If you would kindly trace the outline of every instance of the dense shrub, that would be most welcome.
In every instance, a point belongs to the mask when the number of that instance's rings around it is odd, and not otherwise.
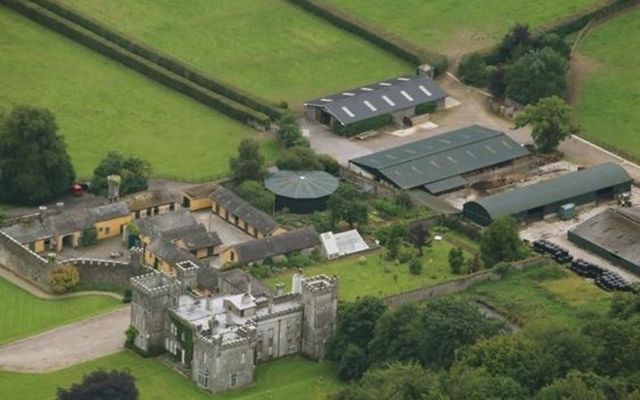
[[[55,293],[59,293],[59,294],[67,292],[78,284],[80,280],[79,272],[74,266],[70,265],[64,265],[56,268],[52,270],[49,274],[49,283]]]
[[[79,242],[80,246],[85,247],[91,246],[97,244],[98,232],[96,228],[94,227],[90,227],[85,229],[84,229],[81,235]]]
[[[136,157],[126,157],[116,152],[111,152],[95,167],[93,177],[91,183],[91,189],[93,193],[98,195],[107,196],[108,192],[108,177],[115,174],[121,178],[119,194],[123,196],[129,194],[148,189],[148,180],[151,170],[149,163]]]
[[[435,102],[426,102],[428,103],[423,103],[416,106],[415,109],[415,114],[418,115],[422,115],[432,113],[436,111],[438,106],[439,105]]]
[[[274,196],[262,183],[252,180],[248,180],[243,182],[235,188],[234,192],[240,197],[247,201],[248,203],[257,208],[268,213],[272,213],[274,206]]]
[[[463,82],[470,85],[478,87],[485,87],[488,83],[488,76],[487,65],[483,57],[479,53],[475,53],[462,59],[458,69],[458,75]]]
[[[414,275],[418,275],[422,273],[423,267],[422,261],[418,258],[414,258],[410,261],[409,266],[409,271]]]
[[[390,115],[382,115],[367,119],[345,126],[339,123],[334,121],[332,128],[338,134],[347,137],[351,137],[361,133],[388,125],[392,123],[393,119]]]
[[[277,167],[281,170],[291,170],[295,171],[306,170],[318,170],[323,169],[323,165],[314,150],[305,146],[296,146],[285,150],[277,161]]]

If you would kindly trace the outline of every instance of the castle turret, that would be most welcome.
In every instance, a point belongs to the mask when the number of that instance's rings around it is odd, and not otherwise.
[[[338,282],[336,278],[323,275],[320,275],[301,279],[301,286],[302,300],[304,308],[304,316],[302,336],[302,353],[311,358],[319,360],[324,359],[327,341],[334,334],[336,326]]]
[[[157,349],[163,345],[164,334],[163,329],[165,321],[167,308],[175,308],[178,304],[178,299],[182,291],[182,285],[180,281],[157,272],[131,278],[132,295],[131,312],[131,326],[135,328],[137,332],[134,342],[135,346],[144,351],[153,353]]]

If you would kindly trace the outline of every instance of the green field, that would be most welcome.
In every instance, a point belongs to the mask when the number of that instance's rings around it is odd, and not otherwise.
[[[467,294],[474,297],[483,299],[505,315],[509,316],[511,320],[524,326],[537,326],[552,323],[562,324],[570,326],[579,326],[584,322],[590,320],[592,316],[605,314],[609,308],[611,295],[569,271],[560,269],[556,266],[547,265],[509,273],[505,279],[499,281],[483,283],[472,289]]]
[[[7,108],[17,104],[24,104],[49,108],[56,116],[60,133],[65,136],[70,154],[79,176],[88,178],[99,161],[108,151],[115,150],[139,156],[151,162],[154,176],[178,177],[185,179],[196,179],[225,174],[228,170],[228,157],[235,152],[240,141],[246,136],[259,136],[247,127],[154,82],[5,8],[0,8],[0,106]],[[268,143],[268,153],[272,159],[276,151],[275,144]]]
[[[66,324],[122,306],[121,302],[111,297],[105,296],[87,296],[54,300],[43,300],[35,297],[5,280],[0,277],[0,303],[2,307],[0,313],[0,344],[28,336]]]
[[[352,301],[366,295],[383,297],[432,285],[454,279],[458,276],[452,274],[448,262],[448,255],[453,246],[445,242],[434,242],[431,250],[426,250],[423,259],[423,272],[419,275],[414,275],[410,273],[407,265],[397,265],[385,259],[383,250],[366,253],[366,264],[360,264],[358,260],[359,256],[353,256],[309,267],[304,269],[304,274],[310,276],[319,274],[334,275],[339,276],[339,299],[347,301]],[[296,271],[292,269],[269,278],[265,282],[273,288],[279,282],[285,283],[285,292],[291,288],[291,277]],[[466,259],[470,258],[470,254],[466,254]],[[394,281],[394,275],[397,275],[398,279]]]
[[[527,23],[533,28],[539,28],[595,6],[607,3],[611,0],[539,0],[535,1],[523,0],[396,0],[322,0],[325,2],[342,8],[366,21],[381,25],[387,31],[397,35],[421,47],[431,50],[453,55],[460,55],[487,47],[497,43],[510,27],[517,23]]]
[[[597,142],[622,152],[640,161],[640,136],[637,131],[640,124],[640,114],[637,109],[640,99],[640,80],[638,80],[638,67],[640,63],[640,9],[636,9],[595,28],[586,36],[581,45],[580,52],[590,60],[586,68],[589,74],[582,84],[575,107],[575,113],[585,135]]]
[[[302,400],[323,400],[340,386],[331,364],[320,364],[297,358],[290,358],[259,365],[257,369],[257,378],[255,384],[249,388],[236,390],[224,395],[215,396],[200,389],[193,383],[157,360],[142,358],[130,352],[123,352],[52,373],[42,374],[24,374],[0,372],[0,399],[42,400],[54,398],[57,386],[67,387],[71,384],[82,379],[82,375],[99,368],[107,370],[128,368],[136,378],[136,383],[141,395],[140,400],[173,400],[177,399],[194,400],[263,400],[289,399]]]
[[[202,71],[276,103],[286,101],[293,105],[315,97],[409,72],[410,66],[386,52],[311,15],[283,0],[191,0],[183,2],[177,8],[174,0],[62,0],[66,3],[107,24],[164,52],[182,60]]]

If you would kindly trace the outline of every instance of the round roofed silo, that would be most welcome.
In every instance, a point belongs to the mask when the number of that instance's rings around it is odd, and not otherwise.
[[[275,209],[280,210],[287,209],[289,212],[301,214],[325,210],[327,206],[327,202],[330,195],[334,193],[338,187],[338,179],[331,175],[323,171],[289,171],[285,170],[276,172],[267,178],[264,185],[275,195]]]

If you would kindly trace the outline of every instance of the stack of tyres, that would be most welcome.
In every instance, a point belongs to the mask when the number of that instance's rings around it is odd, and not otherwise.
[[[603,289],[609,291],[630,291],[631,287],[629,283],[623,278],[619,275],[613,272],[607,271],[595,280],[597,286]]]
[[[601,276],[605,271],[598,266],[581,259],[575,259],[571,264],[570,269],[579,275],[587,278],[596,279]]]
[[[561,264],[572,262],[573,258],[567,250],[553,243],[549,242],[545,240],[537,240],[533,242],[533,250],[539,253],[546,254],[550,255],[555,261]]]

